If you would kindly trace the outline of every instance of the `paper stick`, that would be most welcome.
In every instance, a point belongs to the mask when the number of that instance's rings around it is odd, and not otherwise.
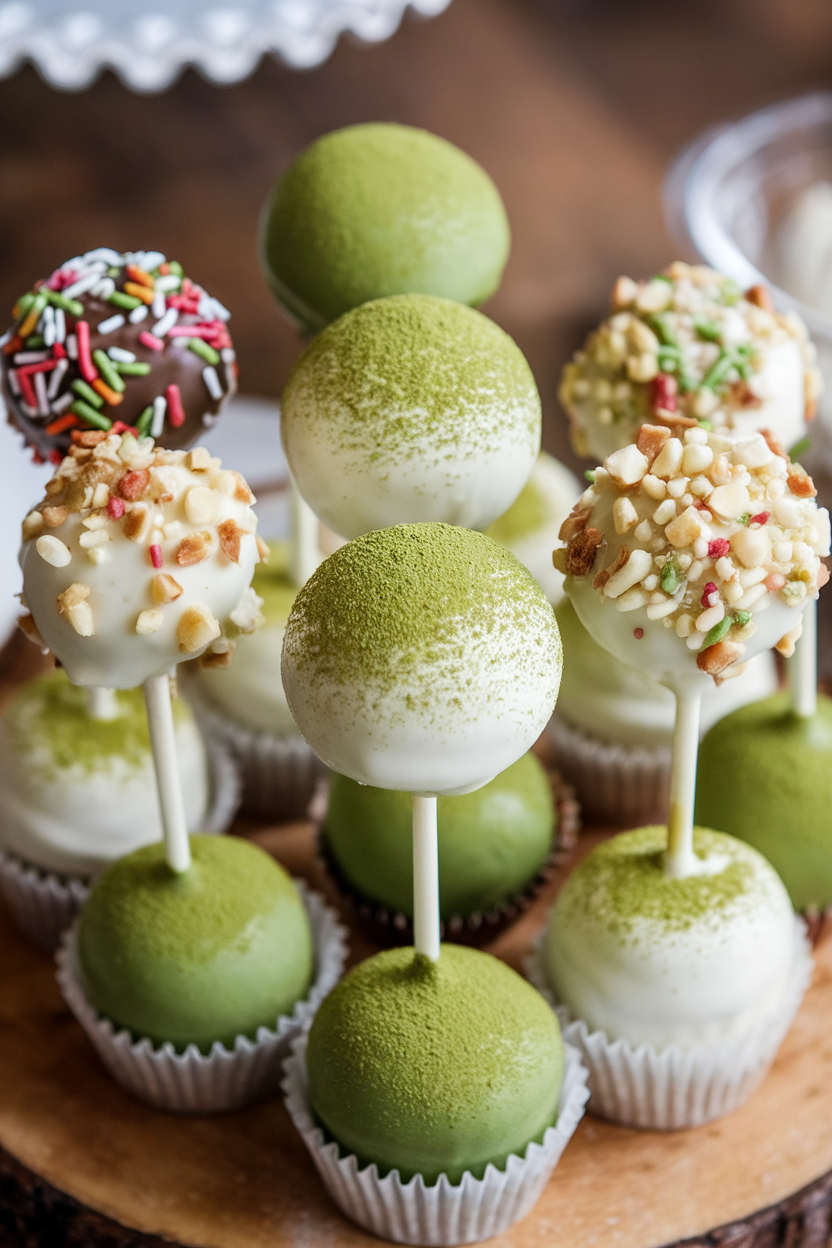
[[[676,697],[676,711],[670,784],[670,804],[668,828],[668,844],[664,860],[664,873],[672,878],[680,878],[697,873],[699,865],[693,850],[693,823],[700,722],[701,692],[699,688],[680,687],[673,690]]]
[[[85,688],[87,712],[90,718],[102,721],[108,721],[116,719],[121,714],[114,689],[102,686],[89,686]]]
[[[437,797],[412,796],[413,824],[414,910],[414,943],[416,950],[434,961],[438,960],[440,952],[440,928],[437,818]]]
[[[143,685],[164,835],[166,860],[173,872],[182,873],[189,868],[191,859],[182,789],[176,750],[169,678],[167,673],[147,679]]]
[[[290,553],[290,570],[293,581],[298,588],[302,587],[317,568],[321,560],[318,539],[319,523],[317,518],[298,490],[293,478],[290,477],[290,520],[291,530]]]
[[[796,643],[795,652],[787,666],[790,692],[795,713],[802,718],[811,718],[816,714],[817,706],[817,601],[813,598],[804,609],[802,617],[802,633]]]

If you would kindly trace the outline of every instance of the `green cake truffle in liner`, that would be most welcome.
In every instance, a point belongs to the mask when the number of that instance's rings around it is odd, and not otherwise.
[[[785,884],[795,908],[815,918],[832,906],[832,699],[820,694],[815,715],[804,718],[795,712],[790,694],[782,693],[734,711],[712,727],[700,746],[697,785],[697,819],[712,823],[752,845],[772,863]]]
[[[192,865],[180,876],[167,867],[161,845],[148,846],[115,863],[96,883],[78,921],[65,937],[58,955],[58,979],[63,994],[113,1078],[135,1096],[161,1109],[182,1113],[213,1113],[237,1108],[276,1090],[290,1041],[310,1018],[340,976],[346,951],[344,930],[321,897],[290,877],[262,849],[239,838],[193,836],[191,840]]]
[[[261,227],[261,264],[274,296],[303,332],[314,333],[344,313],[375,298],[412,293],[435,294],[476,307],[497,289],[510,248],[509,226],[500,195],[490,178],[474,160],[450,143],[423,130],[396,124],[373,123],[353,126],[323,136],[301,153],[277,182],[265,209]]]
[[[533,753],[528,753],[482,788],[464,796],[438,798],[440,909],[443,938],[454,942],[481,945],[491,940],[527,908],[561,855],[574,846],[579,826],[579,810],[571,789],[556,775],[549,775]],[[412,944],[413,879],[411,809],[409,794],[359,784],[334,772],[330,779],[328,803],[319,834],[319,848],[324,861],[370,937],[382,944]]]
[[[266,819],[283,821],[304,818],[316,787],[326,769],[299,733],[285,698],[280,671],[280,661],[285,627],[297,590],[288,573],[289,545],[284,541],[268,541],[269,559],[256,566],[251,586],[262,600],[261,610],[266,622],[253,633],[237,637],[233,663],[227,666],[191,664],[181,681],[184,696],[189,700],[208,740],[215,740],[232,752],[242,772],[244,811]]]
[[[52,954],[83,903],[95,876],[117,857],[162,837],[144,701],[140,690],[111,692],[110,719],[94,719],[89,715],[84,690],[69,683],[63,670],[55,670],[26,683],[11,701],[0,723],[0,890],[17,928],[37,947]],[[241,801],[239,771],[231,752],[220,742],[201,734],[184,701],[174,702],[177,751],[183,778],[188,826],[194,831],[216,834],[227,830]]]
[[[294,1043],[284,1082],[288,1109],[333,1199],[350,1218],[382,1239],[424,1245],[449,1245],[478,1241],[502,1232],[532,1208],[581,1118],[586,1098],[586,1074],[574,1049],[563,1043],[558,1024],[531,987],[506,965],[486,954],[454,945],[444,945],[435,964],[409,947],[386,951],[356,966],[323,1004],[308,1033]]]

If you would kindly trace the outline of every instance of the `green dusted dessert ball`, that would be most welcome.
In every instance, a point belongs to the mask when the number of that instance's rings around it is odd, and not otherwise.
[[[316,332],[348,310],[379,297],[414,292],[441,295],[469,305],[479,305],[497,289],[509,252],[510,231],[503,203],[493,182],[479,165],[454,145],[425,131],[395,124],[376,123],[352,126],[321,137],[301,154],[276,184],[265,210],[261,238],[261,263],[275,297],[304,332]]]
[[[521,1154],[555,1122],[564,1068],[564,1048],[557,1019],[540,995],[516,973],[494,957],[462,946],[443,945],[437,963],[407,947],[381,953],[355,966],[322,1003],[311,1027],[306,1058],[310,1098],[315,1114],[345,1154],[355,1154],[363,1167],[374,1162],[382,1174],[397,1168],[404,1182],[419,1172],[430,1185],[444,1172],[456,1184],[467,1170],[481,1178],[489,1162],[502,1169],[511,1154]]]
[[[443,796],[438,799],[440,907],[442,920],[484,912],[520,893],[542,868],[551,854],[556,815],[545,771],[533,754],[527,753],[484,787],[464,796]],[[332,775],[329,804],[322,832],[328,850],[345,881],[364,896],[408,917],[413,916],[413,860],[411,798],[405,793],[361,785],[343,775]]]
[[[376,300],[349,312],[323,331],[306,349],[291,374],[282,396],[281,433],[285,454],[300,492],[326,526],[346,538],[401,523],[442,522],[474,529],[484,528],[510,507],[533,471],[540,446],[541,404],[533,375],[521,351],[505,332],[481,313],[456,302],[430,295],[412,294]]]
[[[78,943],[80,969],[87,996],[99,1013],[138,1038],[148,1037],[157,1045],[169,1040],[181,1052],[190,1042],[206,1053],[217,1040],[230,1049],[239,1034],[255,1038],[259,1026],[274,1028],[279,1015],[291,1013],[297,1001],[305,997],[313,977],[312,939],[306,912],[290,877],[259,847],[235,837],[191,836],[192,865],[188,871],[177,875],[167,866],[161,844],[145,847],[116,862],[99,878],[81,914]]]
[[[699,752],[696,812],[697,822],[713,824],[750,844],[769,860],[783,880],[796,909],[822,908],[832,901],[832,699],[819,695],[816,715],[807,719],[796,715],[789,694],[781,693],[738,709],[715,724],[702,741]]]

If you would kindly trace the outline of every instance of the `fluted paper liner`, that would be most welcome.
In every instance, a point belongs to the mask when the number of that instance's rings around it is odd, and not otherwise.
[[[206,737],[220,742],[235,755],[242,773],[243,808],[252,813],[275,819],[303,818],[318,783],[326,769],[300,734],[280,736],[251,729],[231,719],[198,688],[198,679],[189,674],[181,683],[182,692],[189,702]]]
[[[549,722],[546,733],[552,745],[557,765],[566,780],[575,787],[585,820],[593,819],[603,822],[633,826],[665,821],[669,797],[671,750],[669,746],[652,749],[642,746],[633,747],[597,739],[564,719],[556,713]]]
[[[793,971],[780,1004],[744,1037],[715,1044],[702,1043],[685,1049],[672,1045],[659,1051],[646,1043],[635,1048],[623,1037],[611,1042],[603,1031],[590,1031],[584,1020],[574,1019],[566,1006],[557,1003],[549,983],[542,954],[543,932],[526,962],[526,974],[558,1016],[565,1039],[577,1047],[589,1071],[590,1113],[625,1126],[655,1130],[673,1130],[699,1126],[733,1111],[747,1100],[766,1075],[796,1014],[811,979],[814,964],[802,919],[796,919],[797,930]]]
[[[0,847],[0,890],[17,928],[29,941],[44,952],[51,954],[57,949],[61,936],[79,912],[89,893],[94,876],[63,874],[47,871],[12,854]],[[209,763],[211,798],[201,831],[212,834],[224,833],[232,822],[240,804],[242,790],[240,773],[232,753],[220,743],[206,736],[205,743]]]
[[[314,1122],[308,1096],[305,1056],[308,1037],[308,1028],[295,1039],[284,1066],[286,1107],[332,1199],[348,1217],[380,1238],[432,1248],[486,1240],[502,1232],[532,1210],[583,1115],[587,1099],[587,1072],[575,1047],[566,1043],[564,1077],[555,1125],[546,1130],[542,1143],[529,1143],[523,1156],[510,1155],[503,1171],[489,1164],[481,1180],[466,1171],[460,1183],[453,1186],[443,1174],[433,1186],[427,1186],[420,1174],[403,1183],[397,1169],[380,1177],[376,1163],[361,1169],[355,1155],[342,1156],[338,1144],[326,1141],[323,1131]]]
[[[308,997],[297,1003],[291,1015],[279,1016],[274,1029],[259,1027],[255,1041],[238,1035],[231,1050],[217,1041],[206,1056],[193,1044],[178,1054],[170,1041],[156,1048],[147,1037],[136,1042],[127,1030],[116,1031],[112,1022],[98,1014],[85,995],[77,962],[77,923],[66,932],[57,955],[57,979],[65,1000],[91,1041],[112,1078],[133,1095],[161,1110],[182,1114],[211,1114],[234,1110],[279,1090],[282,1064],[293,1038],[310,1023],[322,1000],[340,978],[347,952],[346,931],[324,899],[298,879],[294,880],[310,920],[317,973]]]

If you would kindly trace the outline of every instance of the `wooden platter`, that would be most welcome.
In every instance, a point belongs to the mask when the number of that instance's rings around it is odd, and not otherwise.
[[[174,1243],[195,1248],[367,1248],[379,1242],[346,1222],[330,1202],[278,1099],[243,1112],[211,1119],[179,1119],[157,1113],[132,1100],[109,1080],[57,991],[51,961],[28,946],[0,916],[0,1244],[81,1244],[88,1248]],[[819,946],[817,971],[810,993],[767,1081],[747,1105],[728,1118],[696,1130],[666,1135],[627,1130],[586,1118],[536,1208],[520,1225],[492,1241],[494,1248],[530,1248],[552,1243],[571,1248],[656,1248],[660,1245],[729,1243],[738,1248],[825,1248],[829,1241],[832,1200],[832,1117],[829,1094],[832,1071],[832,939]],[[294,871],[335,898],[314,851],[312,826],[298,823],[281,829],[246,830]],[[490,947],[518,969],[565,871],[561,868],[524,917]],[[353,938],[353,961],[373,951],[364,939]],[[576,852],[583,852],[598,836],[586,836]]]

